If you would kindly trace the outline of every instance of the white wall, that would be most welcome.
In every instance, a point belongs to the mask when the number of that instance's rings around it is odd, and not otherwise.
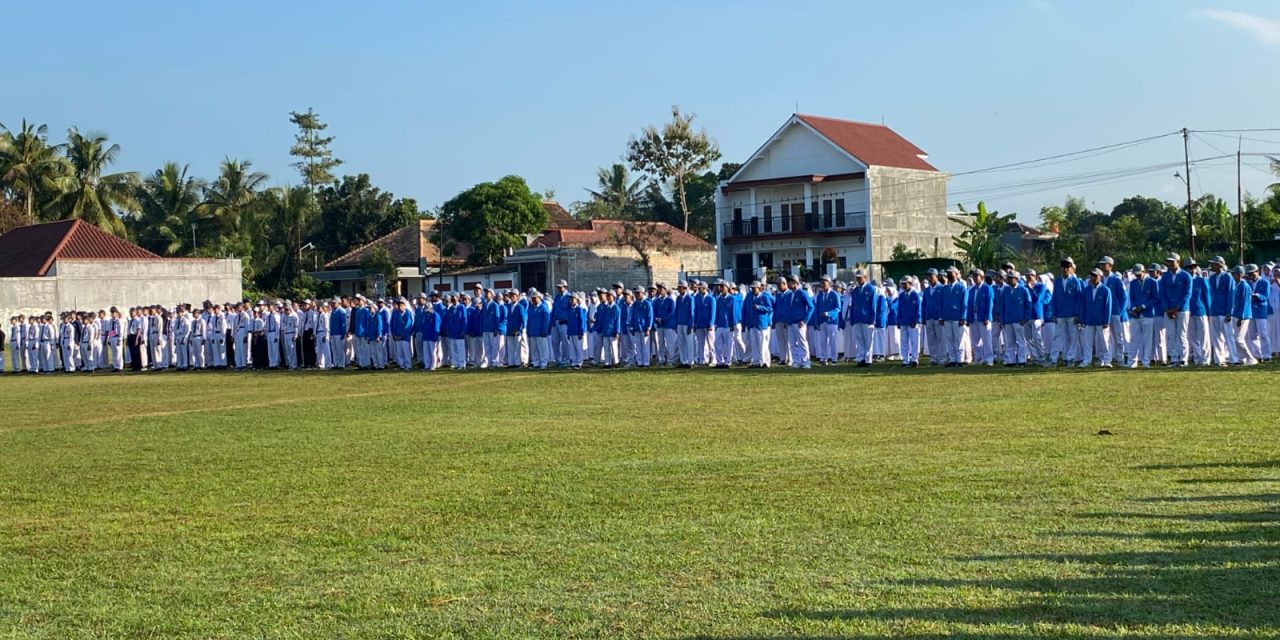
[[[0,278],[0,317],[6,322],[11,315],[75,310],[90,310],[158,304],[168,306],[181,302],[197,304],[207,299],[218,303],[242,300],[241,277],[241,261],[237,259],[165,259],[161,260],[58,260],[44,278]]]
[[[801,124],[791,124],[786,130],[737,176],[736,181],[756,180],[814,174],[829,175],[863,171],[866,167],[852,159],[828,141]]]

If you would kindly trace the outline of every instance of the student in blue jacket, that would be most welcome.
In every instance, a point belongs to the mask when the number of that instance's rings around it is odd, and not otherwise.
[[[654,329],[655,315],[652,301],[646,296],[646,290],[642,287],[636,287],[632,293],[633,301],[630,306],[629,313],[629,326],[630,340],[632,345],[631,360],[625,364],[646,368],[652,364],[651,337]]]
[[[713,326],[716,306],[715,297],[710,294],[707,282],[697,281],[698,290],[693,299],[693,306],[694,314],[693,323],[696,347],[693,356],[693,362],[698,365],[711,364],[708,359],[714,348],[714,330]]]
[[[1166,258],[1167,271],[1161,276],[1160,282],[1161,298],[1163,302],[1163,309],[1166,319],[1166,331],[1165,340],[1170,366],[1183,367],[1187,365],[1188,355],[1188,330],[1193,281],[1191,274],[1180,266],[1181,257],[1176,253],[1170,253]]]
[[[1214,256],[1209,263],[1210,274],[1208,278],[1210,306],[1209,315],[1209,323],[1211,363],[1217,366],[1227,366],[1232,359],[1229,354],[1235,347],[1230,325],[1227,321],[1230,312],[1234,282],[1222,256]]]
[[[1002,341],[1005,352],[1003,358],[1006,367],[1025,367],[1027,362],[1032,357],[1029,345],[1032,330],[1038,334],[1040,327],[1032,325],[1034,317],[1033,291],[1023,283],[1016,271],[1010,270],[1006,275],[1007,284],[1003,289],[1000,312],[1003,337]]]
[[[897,297],[897,326],[899,333],[900,350],[903,367],[914,368],[919,366],[920,340],[920,328],[923,321],[923,298],[920,292],[915,289],[914,281],[909,276],[904,276],[900,281],[901,290]]]
[[[1245,266],[1245,280],[1252,288],[1251,305],[1252,316],[1249,333],[1246,338],[1251,350],[1251,354],[1255,360],[1266,363],[1271,361],[1272,347],[1269,329],[1270,305],[1270,283],[1267,277],[1263,277],[1257,264],[1250,264]]]
[[[764,289],[763,283],[759,281],[752,281],[750,291],[744,301],[744,325],[746,326],[750,368],[768,368],[771,362],[770,351],[770,336],[774,314],[774,300],[772,295]]]
[[[694,294],[690,292],[688,282],[681,280],[677,286],[677,295],[674,301],[678,359],[680,368],[691,368],[694,362],[697,341],[694,331],[694,321],[695,309]]]
[[[550,363],[556,360],[551,348],[550,339],[553,321],[553,311],[552,306],[547,304],[540,293],[537,290],[530,292],[526,323],[526,333],[528,338],[530,367],[535,369],[545,370]],[[562,318],[568,319],[567,308]]]
[[[581,298],[575,293],[570,296],[570,308],[566,320],[565,328],[570,354],[570,366],[574,369],[581,369],[584,355],[586,336],[588,330],[587,321],[587,309],[583,306]]]
[[[441,331],[443,319],[441,315],[430,302],[422,306],[415,315],[415,329],[420,347],[418,358],[424,370],[432,371],[439,367]]]
[[[959,367],[963,366],[960,356],[965,333],[965,329],[968,306],[968,293],[958,268],[953,266],[947,269],[946,277],[947,281],[941,288],[942,309],[941,314],[942,325],[940,362],[946,367]],[[931,345],[931,359],[933,354]]]
[[[1081,295],[1085,285],[1076,274],[1076,266],[1072,257],[1066,257],[1060,263],[1061,275],[1055,282],[1052,298],[1052,310],[1055,324],[1054,339],[1049,356],[1050,363],[1070,366],[1080,360],[1080,334],[1078,318],[1082,302]]]
[[[995,291],[991,283],[995,276],[995,271],[981,272],[975,270],[975,283],[970,289],[969,306],[966,319],[972,354],[972,362],[993,367],[995,356],[992,341],[992,324],[994,320],[995,300]]]
[[[620,311],[612,292],[602,291],[600,295],[601,302],[596,311],[593,331],[597,334],[599,355],[595,360],[604,368],[612,368],[618,364],[617,340],[620,328]]]
[[[1192,364],[1203,366],[1208,364],[1211,356],[1209,321],[1209,312],[1212,305],[1210,288],[1208,279],[1194,259],[1189,258],[1184,266],[1192,278],[1192,292],[1190,306],[1188,328],[1189,359]]]
[[[1114,259],[1109,256],[1103,256],[1095,266],[1103,271],[1103,284],[1111,291],[1112,309],[1112,314],[1109,331],[1111,344],[1111,353],[1109,363],[1113,364],[1118,360],[1122,366],[1127,366],[1129,353],[1128,298],[1128,285],[1119,274],[1114,271]]]
[[[788,319],[787,331],[789,342],[790,360],[792,368],[811,369],[810,350],[807,333],[808,321],[815,309],[815,304],[811,295],[806,289],[802,287],[797,277],[791,275],[787,280],[789,296],[786,311],[786,315]],[[775,313],[778,308],[775,304]]]
[[[1111,368],[1109,330],[1111,319],[1111,292],[1103,282],[1103,271],[1096,268],[1089,273],[1088,281],[1082,294],[1079,320],[1081,327],[1081,346],[1079,368],[1087,368],[1091,363],[1096,352],[1100,365],[1105,368]]]
[[[1248,343],[1248,337],[1253,320],[1253,298],[1254,292],[1250,283],[1244,279],[1245,268],[1239,265],[1232,267],[1231,272],[1234,283],[1230,316],[1233,322],[1236,359],[1230,364],[1235,365],[1251,366],[1257,363]]]
[[[414,317],[412,311],[408,309],[407,299],[400,297],[395,300],[395,307],[391,314],[391,323],[389,335],[391,342],[391,352],[395,365],[402,370],[409,370],[412,365],[412,342],[414,334]]]
[[[504,363],[507,368],[520,368],[525,365],[528,351],[526,328],[528,301],[521,298],[518,292],[514,290],[509,290],[504,293],[505,301],[506,324],[503,338],[505,355]]]

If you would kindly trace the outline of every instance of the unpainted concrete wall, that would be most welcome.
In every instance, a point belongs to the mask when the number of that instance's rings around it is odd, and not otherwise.
[[[102,260],[58,260],[44,278],[0,278],[0,318],[6,320],[13,315],[73,310],[90,310],[158,304],[171,307],[181,301],[199,305],[204,299],[220,303],[241,300],[241,261],[237,259]]]

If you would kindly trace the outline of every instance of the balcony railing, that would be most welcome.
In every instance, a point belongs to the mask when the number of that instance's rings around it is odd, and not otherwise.
[[[853,233],[866,230],[866,212],[847,212],[846,213],[818,214],[811,213],[781,217],[741,219],[723,223],[723,236],[725,240],[821,233],[826,234]]]

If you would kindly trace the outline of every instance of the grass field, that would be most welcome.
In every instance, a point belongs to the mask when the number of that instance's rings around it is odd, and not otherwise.
[[[1280,637],[1280,416],[1275,369],[1207,371],[859,371],[842,367],[814,371],[360,374],[186,374],[0,378],[0,636],[53,638],[781,638]]]

